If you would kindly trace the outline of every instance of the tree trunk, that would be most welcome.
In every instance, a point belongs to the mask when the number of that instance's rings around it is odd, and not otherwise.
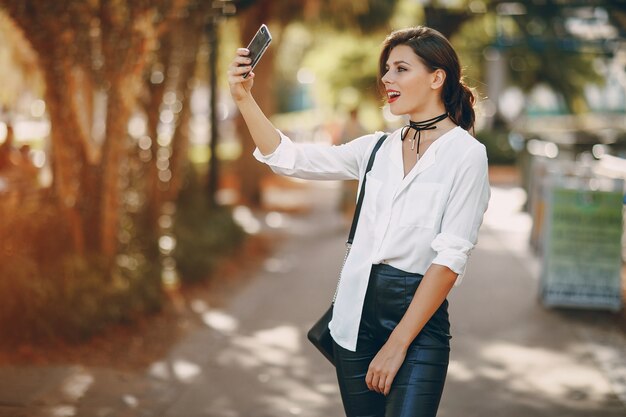
[[[101,180],[101,190],[102,198],[100,204],[100,252],[111,262],[117,251],[120,211],[120,199],[121,193],[120,174],[121,162],[126,156],[128,136],[127,125],[132,110],[122,96],[135,76],[131,75],[126,77],[122,77],[118,82],[112,85],[108,99],[106,121],[107,130],[106,139],[103,148]]]
[[[172,33],[169,33],[162,39],[160,48],[158,52],[158,61],[164,74],[164,80],[157,84],[147,81],[149,86],[149,100],[145,108],[147,119],[147,133],[150,138],[151,144],[150,148],[151,158],[147,163],[145,175],[146,209],[147,223],[155,228],[160,214],[160,197],[161,191],[159,185],[160,181],[158,175],[157,160],[157,153],[160,146],[157,141],[158,135],[158,127],[160,119],[160,110],[166,90],[166,75],[168,71],[172,50],[170,37]]]
[[[148,132],[152,141],[152,156],[147,174],[147,205],[146,210],[150,218],[150,224],[155,226],[161,211],[161,206],[164,202],[176,199],[183,180],[184,170],[187,159],[188,139],[188,124],[190,117],[190,97],[194,87],[190,81],[194,75],[196,63],[196,57],[202,34],[202,20],[203,12],[194,9],[193,14],[177,16],[170,25],[170,30],[162,36],[161,46],[159,50],[160,61],[163,66],[165,78],[161,84],[151,86],[151,102],[146,111],[148,118]],[[157,142],[157,130],[160,114],[159,109],[166,91],[176,92],[178,98],[182,104],[182,108],[177,117],[176,126],[170,144],[169,168],[171,172],[171,180],[165,184],[158,178],[157,159],[157,152],[160,146]],[[176,74],[173,79],[169,74]]]
[[[73,250],[81,254],[85,252],[86,246],[81,211],[85,197],[81,191],[81,181],[82,175],[88,164],[85,151],[81,144],[79,123],[69,103],[73,92],[67,88],[66,77],[72,72],[68,65],[64,65],[58,62],[50,62],[49,71],[45,72],[47,86],[45,95],[48,105],[51,124],[51,163],[53,171],[53,185],[60,209],[65,214],[71,233]],[[67,135],[66,132],[74,132],[74,135]]]

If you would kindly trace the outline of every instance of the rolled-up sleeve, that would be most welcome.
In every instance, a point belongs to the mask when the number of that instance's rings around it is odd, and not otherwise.
[[[305,179],[326,180],[337,180],[358,179],[363,159],[367,152],[374,144],[377,134],[365,135],[343,145],[333,146],[317,144],[296,144],[279,130],[280,144],[271,154],[263,155],[258,148],[253,152],[254,157],[259,161],[268,165],[277,174]]]
[[[294,169],[296,153],[294,145],[292,141],[280,131],[278,131],[280,138],[279,146],[275,149],[273,153],[267,155],[263,155],[260,150],[256,148],[253,155],[257,160],[273,168],[286,169]]]
[[[464,157],[454,178],[450,194],[443,213],[440,233],[435,238],[431,244],[432,249],[437,253],[432,263],[446,266],[459,275],[455,284],[460,284],[465,271],[468,258],[477,241],[478,232],[490,197],[490,190],[488,178],[488,166],[486,153],[484,145],[477,145],[469,150]]]

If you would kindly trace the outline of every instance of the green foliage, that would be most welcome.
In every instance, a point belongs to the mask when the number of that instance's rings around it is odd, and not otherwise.
[[[377,79],[378,58],[384,34],[362,35],[358,37],[347,33],[342,34],[329,32],[326,36],[320,36],[318,42],[309,52],[304,61],[304,66],[313,70],[320,82],[316,87],[316,93],[321,102],[327,103],[331,107],[339,106],[352,107],[363,100],[378,100]]]
[[[115,265],[110,265],[100,254],[79,255],[70,251],[67,246],[70,236],[63,220],[64,216],[50,202],[38,206],[3,212],[3,221],[0,226],[0,333],[4,342],[59,340],[79,341],[87,338],[112,323],[126,323],[141,315],[159,310],[163,301],[160,263],[156,238],[136,221],[132,241],[124,246],[125,252],[117,256]],[[220,259],[234,251],[243,241],[245,234],[234,221],[228,209],[209,210],[206,198],[194,175],[181,194],[174,230],[178,242],[174,253],[183,281],[197,281],[207,277]]]
[[[186,184],[179,197],[173,231],[176,238],[176,247],[173,254],[182,282],[197,282],[208,278],[219,261],[225,256],[232,253],[244,240],[245,234],[241,227],[234,221],[230,210],[226,208],[210,208],[206,192],[198,181],[194,172],[190,171]]]
[[[502,130],[485,130],[476,132],[476,138],[479,142],[483,143],[486,147],[488,159],[490,165],[513,165],[516,161],[516,153],[511,147],[508,141],[508,131]]]
[[[495,19],[490,14],[484,14],[477,17],[465,23],[460,30],[457,35],[453,36],[450,40],[458,54],[462,67],[465,82],[479,91],[480,98],[486,95],[487,80],[485,78],[485,49],[491,45],[495,36],[496,30]]]
[[[594,61],[600,55],[595,51],[586,49],[581,45],[577,47],[574,39],[564,40],[554,31],[563,17],[560,6],[552,3],[535,7],[526,2],[527,14],[509,17],[496,15],[492,12],[478,15],[465,23],[451,41],[458,52],[470,85],[486,86],[489,82],[486,78],[485,66],[489,48],[497,48],[506,61],[508,82],[526,92],[541,84],[546,85],[562,97],[569,113],[581,113],[588,110],[584,97],[584,88],[590,84],[603,84],[603,78],[594,68]]]

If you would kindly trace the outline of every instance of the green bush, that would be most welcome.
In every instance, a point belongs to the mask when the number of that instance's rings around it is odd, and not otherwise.
[[[245,237],[245,232],[233,219],[231,211],[227,208],[209,208],[206,192],[197,182],[193,173],[192,173],[180,195],[175,216],[173,232],[176,237],[176,247],[173,254],[182,282],[196,282],[208,278],[220,259],[231,253],[240,246]]]
[[[126,265],[117,265],[112,268],[102,257],[96,254],[81,256],[72,252],[65,243],[70,239],[59,214],[53,205],[45,202],[31,210],[19,210],[11,213],[9,221],[0,225],[0,332],[3,342],[40,341],[56,339],[79,340],[87,338],[108,324],[131,321],[136,315],[160,309],[163,297],[161,288],[159,263],[139,252],[128,255]]]
[[[160,283],[160,275],[149,266],[139,267],[132,275],[118,267],[112,274],[98,256],[80,256],[68,254],[52,265],[39,265],[27,257],[18,257],[0,265],[0,331],[5,339],[13,341],[32,341],[58,339],[80,341],[99,331],[108,324],[131,321],[136,315],[159,310],[163,298]]]
[[[77,341],[87,338],[110,324],[130,322],[137,316],[159,310],[164,300],[161,276],[162,271],[157,236],[138,218],[129,220],[126,226],[132,236],[131,240],[119,248],[122,252],[112,267],[100,254],[89,253],[82,256],[72,252],[66,242],[70,241],[70,235],[58,210],[52,203],[43,202],[28,209],[13,210],[4,214],[0,223],[0,333],[2,342],[43,341],[57,339]],[[220,259],[234,251],[243,241],[245,234],[234,221],[229,209],[209,209],[203,191],[192,178],[179,197],[173,230],[177,240],[174,256],[183,282],[194,282],[208,277]]]
[[[516,152],[511,147],[508,140],[508,131],[500,130],[485,130],[476,132],[476,139],[485,145],[489,162],[491,165],[512,165],[516,163]]]

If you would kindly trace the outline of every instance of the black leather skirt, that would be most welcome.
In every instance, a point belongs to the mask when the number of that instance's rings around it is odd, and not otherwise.
[[[445,381],[449,359],[450,326],[447,312],[448,302],[444,301],[414,340],[408,350],[406,357],[393,382],[390,393],[386,397],[368,389],[365,380],[369,364],[387,340],[392,332],[404,315],[423,277],[422,275],[403,271],[386,264],[379,264],[372,267],[363,309],[356,352],[349,351],[335,344],[336,369],[344,408],[348,417],[435,417],[437,412]]]
[[[361,321],[361,327],[364,333],[370,333],[369,336],[384,343],[402,318],[413,299],[415,293],[423,277],[421,274],[411,273],[403,271],[386,264],[378,264],[372,266],[368,287],[365,299]],[[412,344],[417,346],[430,347],[449,348],[450,328],[448,313],[448,301],[445,300],[414,340]]]

